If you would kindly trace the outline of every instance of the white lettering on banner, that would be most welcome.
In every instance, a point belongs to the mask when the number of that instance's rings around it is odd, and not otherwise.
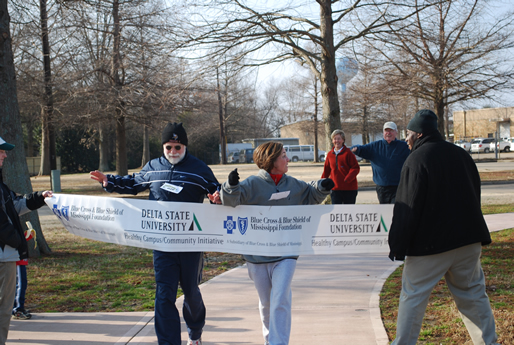
[[[147,200],[55,194],[52,198],[44,199],[69,232],[82,237],[100,241],[170,252],[210,251],[272,256],[292,255],[363,253],[389,253],[387,238],[392,218],[393,205],[310,205],[288,206],[250,206],[244,205],[233,208],[227,206],[192,203],[152,201]]]

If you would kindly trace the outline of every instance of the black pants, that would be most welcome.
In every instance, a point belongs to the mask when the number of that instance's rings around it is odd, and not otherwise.
[[[394,204],[395,202],[396,194],[398,186],[397,185],[393,186],[381,186],[377,185],[376,188],[377,196],[380,204]]]
[[[205,322],[206,311],[198,284],[200,283],[203,266],[203,252],[163,252],[154,250],[154,266],[156,285],[155,312],[155,330],[159,345],[181,345],[181,325],[179,313],[175,305],[179,282],[184,295],[183,312],[183,316],[188,330],[189,338],[195,340],[200,339]]]
[[[356,203],[356,199],[358,192],[357,190],[331,190],[331,196],[332,204],[354,204]]]

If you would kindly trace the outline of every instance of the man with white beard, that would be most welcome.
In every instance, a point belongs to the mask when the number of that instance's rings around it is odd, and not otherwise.
[[[154,200],[176,202],[192,202],[203,203],[205,195],[217,194],[219,184],[210,168],[204,163],[187,152],[187,134],[181,123],[168,123],[162,134],[163,155],[147,163],[140,172],[125,176],[105,174],[99,171],[94,171],[90,173],[91,178],[101,183],[105,191],[136,195],[143,190],[150,189],[149,200]],[[187,326],[189,335],[188,345],[201,345],[201,337],[203,328],[205,324],[205,308],[198,284],[201,279],[203,264],[203,252],[166,252],[154,250],[154,265],[156,284],[155,315],[155,329],[159,345],[181,345],[180,316],[175,304],[179,282],[185,296],[183,310],[183,316]]]

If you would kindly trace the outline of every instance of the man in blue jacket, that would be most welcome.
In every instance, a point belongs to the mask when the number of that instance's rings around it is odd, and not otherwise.
[[[397,125],[393,122],[386,122],[383,127],[383,139],[364,145],[355,145],[351,147],[352,152],[361,157],[370,161],[373,173],[373,180],[376,185],[376,191],[380,204],[394,204],[402,167],[410,152],[406,143],[396,139],[397,133]]]
[[[91,172],[91,178],[100,182],[106,191],[135,195],[144,190],[150,189],[149,200],[154,200],[176,202],[190,202],[203,203],[205,196],[212,194],[217,191],[219,184],[210,168],[204,163],[187,152],[188,139],[187,134],[181,123],[168,123],[162,134],[163,155],[147,163],[139,173],[125,176],[113,175],[106,175],[98,171]],[[205,308],[199,287],[203,266],[203,252],[166,252],[154,250],[154,267],[156,283],[155,316],[155,329],[159,345],[181,345],[181,338],[180,317],[175,304],[179,282],[184,294],[183,316],[187,326],[189,335],[188,345],[201,345],[201,336],[205,321]]]

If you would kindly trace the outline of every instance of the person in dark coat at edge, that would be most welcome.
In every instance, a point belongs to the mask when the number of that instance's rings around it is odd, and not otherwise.
[[[5,344],[8,334],[14,301],[16,286],[16,261],[28,258],[28,247],[25,238],[25,234],[20,221],[19,216],[41,207],[45,205],[45,198],[53,195],[52,191],[35,192],[24,195],[19,195],[10,190],[9,188],[3,181],[2,171],[3,163],[7,155],[6,151],[12,150],[15,146],[8,143],[0,137],[0,197],[1,201],[0,216],[0,324],[0,344]]]
[[[135,195],[144,190],[150,189],[149,200],[155,200],[175,202],[188,202],[203,203],[206,195],[219,194],[218,188],[219,184],[212,171],[205,163],[187,152],[188,138],[182,123],[168,123],[162,134],[163,155],[147,163],[139,173],[124,176],[112,175],[106,175],[99,171],[94,171],[90,173],[92,179],[99,181],[107,192],[114,192]],[[189,336],[188,345],[202,345],[201,337],[205,323],[206,312],[199,286],[201,280],[203,265],[203,252],[168,252],[153,250],[156,287],[155,310],[155,329],[159,345],[181,345],[181,329],[179,313],[175,305],[179,282],[184,294],[183,316],[187,326]]]
[[[491,244],[491,238],[481,210],[481,183],[478,170],[471,156],[460,147],[445,141],[437,129],[437,116],[430,110],[420,110],[414,116],[407,126],[407,136],[406,141],[411,151],[403,167],[396,197],[391,228],[389,234],[390,260],[405,260],[402,281],[396,336],[393,345],[412,345],[416,344],[431,291],[440,280],[444,276],[461,316],[474,344],[497,344],[494,318],[485,288],[485,277],[480,263],[481,245]]]

